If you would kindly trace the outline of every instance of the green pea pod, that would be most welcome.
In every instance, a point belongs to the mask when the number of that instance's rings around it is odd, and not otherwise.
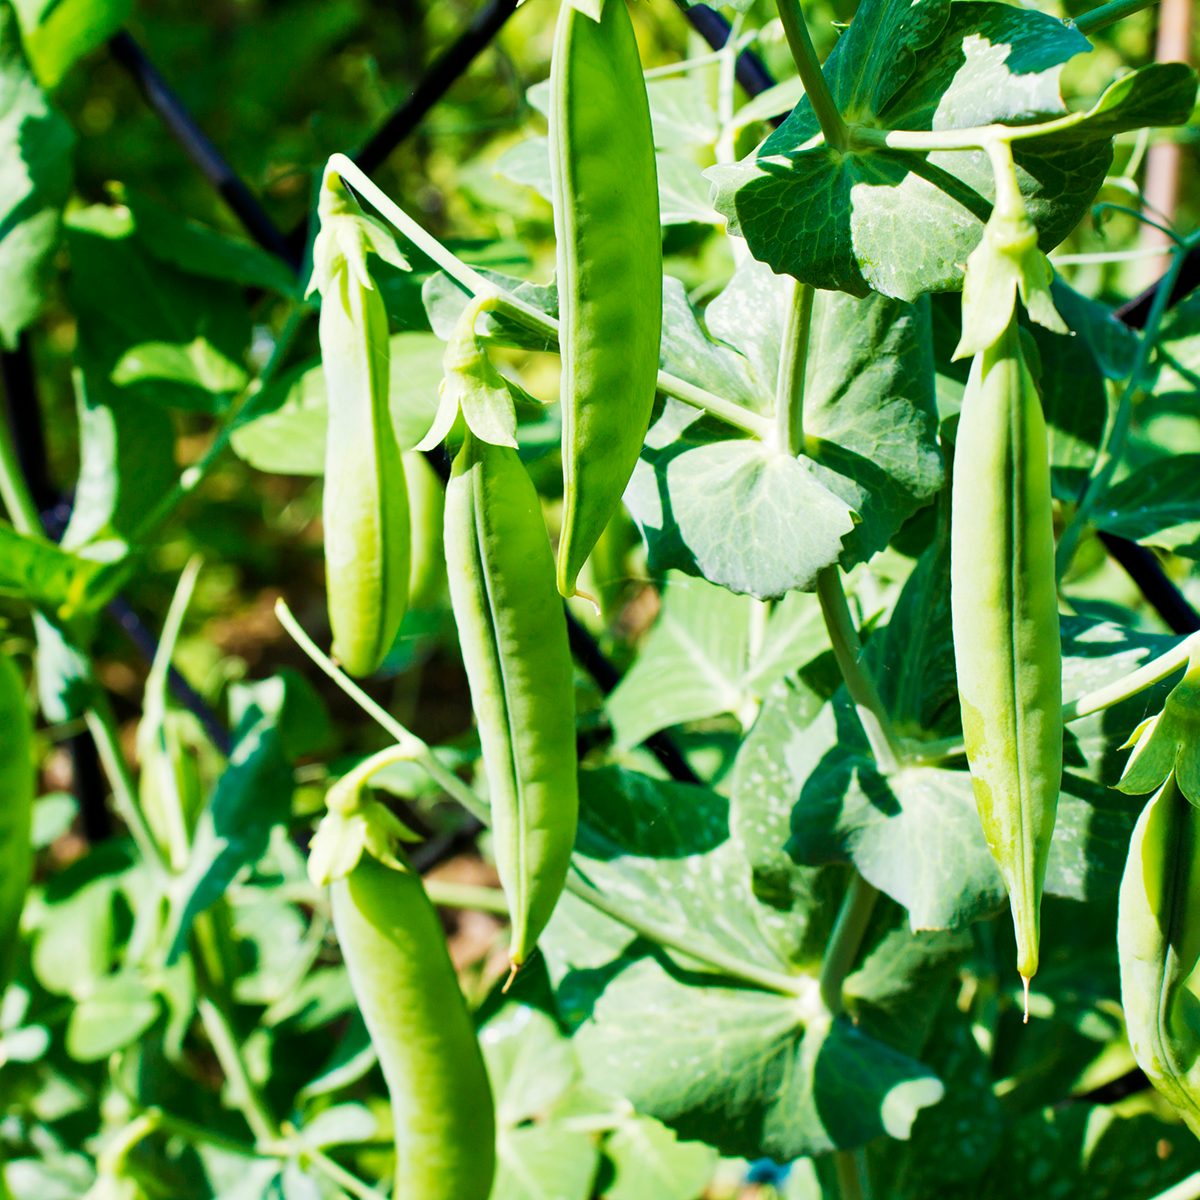
[[[364,855],[347,875],[331,884],[333,922],[356,1000],[377,1053],[391,1099],[397,1160],[394,1196],[399,1200],[488,1200],[496,1162],[493,1101],[479,1045],[450,961],[441,924],[418,876],[409,869],[395,869]]]
[[[319,287],[322,297],[319,334],[329,408],[323,506],[328,610],[333,637],[333,654],[351,674],[366,675],[377,668],[396,637],[407,605],[410,568],[410,524],[402,455],[389,406],[389,336],[386,309],[367,267],[368,251],[400,266],[407,265],[384,227],[364,215],[334,172],[327,171],[320,198],[321,231],[314,247],[314,275],[310,289]]]
[[[413,609],[419,610],[433,608],[444,594],[446,576],[442,538],[444,519],[444,485],[423,455],[413,452],[405,452],[404,460],[411,528],[411,558],[409,588],[409,605]]]
[[[619,503],[645,440],[655,395],[662,321],[662,256],[654,143],[646,89],[633,30],[624,0],[603,0],[599,22],[562,0],[552,60],[549,123],[559,296],[564,503],[556,582],[563,595],[573,596],[579,571]]]
[[[957,432],[952,496],[951,591],[953,636],[966,750],[983,830],[1009,894],[1016,934],[1018,969],[1026,984],[1037,971],[1040,905],[1062,774],[1061,653],[1054,565],[1054,547],[1047,435],[1038,391],[1023,356],[1018,328],[1014,318],[996,344],[974,357]]]
[[[553,911],[565,880],[577,825],[578,801],[574,722],[573,672],[562,604],[555,588],[554,565],[536,491],[515,451],[486,443],[468,434],[454,464],[446,495],[445,544],[452,605],[478,725],[491,806],[494,853],[512,917],[511,958],[515,967],[524,962]]]
[[[31,823],[35,784],[31,747],[32,729],[22,678],[9,659],[0,653],[0,994],[10,978],[16,954],[18,925],[32,870]]]
[[[1120,890],[1117,936],[1123,1005],[1129,1039],[1135,1059],[1155,1087],[1170,1101],[1196,1135],[1200,1136],[1200,1003],[1193,991],[1192,977],[1200,958],[1200,813],[1180,792],[1172,774],[1146,806],[1134,830]]]

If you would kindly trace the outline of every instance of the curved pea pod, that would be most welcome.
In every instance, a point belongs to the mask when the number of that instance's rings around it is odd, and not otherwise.
[[[958,426],[952,491],[951,588],[953,638],[966,750],[983,830],[1009,894],[1017,941],[1018,969],[1026,983],[1037,971],[1040,905],[1062,774],[1061,653],[1054,564],[1054,547],[1047,435],[1037,388],[1025,363],[1014,319],[996,344],[974,358]]]
[[[399,265],[405,263],[383,226],[363,215],[336,175],[327,171],[320,202],[321,230],[314,248],[314,284],[322,293],[319,334],[328,400],[323,508],[328,612],[333,636],[333,653],[351,674],[367,675],[377,668],[397,635],[407,604],[410,568],[410,524],[402,455],[389,406],[389,342],[386,309],[367,267],[368,251]]]
[[[494,1172],[495,1135],[493,1102],[480,1048],[449,957],[441,924],[419,878],[410,868],[397,869],[364,855],[347,875],[331,884],[333,922],[357,1003],[377,1053],[391,1099],[397,1160],[394,1196],[401,1200],[488,1200]]]
[[[553,911],[565,880],[574,841],[578,813],[577,766],[575,747],[573,671],[561,601],[555,588],[554,564],[536,492],[515,451],[486,443],[468,434],[454,464],[446,493],[445,542],[451,601],[478,726],[491,805],[494,854],[512,917],[510,956],[515,967],[524,962]]]
[[[645,439],[655,395],[662,321],[662,262],[657,177],[649,107],[635,38],[624,0],[603,0],[599,22],[562,0],[552,58],[549,121],[560,321],[561,384],[564,497],[562,533],[558,551],[557,582],[562,595],[574,595],[577,575],[621,499]]]
[[[432,608],[444,594],[446,576],[442,533],[444,521],[444,487],[436,472],[423,455],[415,452],[405,452],[404,463],[410,516],[411,546],[409,588],[409,607],[415,610]]]
[[[10,660],[0,653],[0,994],[10,978],[16,953],[18,925],[32,871],[31,824],[35,782],[31,748],[32,728],[22,678]]]
[[[1145,807],[1133,833],[1120,891],[1117,933],[1122,999],[1129,1039],[1136,1061],[1153,1084],[1179,1112],[1194,1133],[1200,1136],[1200,1000],[1194,990],[1194,972],[1200,957],[1200,813],[1184,798],[1171,775]]]

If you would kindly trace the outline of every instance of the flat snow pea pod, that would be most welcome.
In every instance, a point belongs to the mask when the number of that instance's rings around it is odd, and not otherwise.
[[[624,0],[603,0],[599,22],[562,0],[552,58],[549,121],[559,297],[564,507],[557,573],[558,588],[566,597],[574,594],[579,571],[620,502],[645,439],[655,395],[662,322],[662,261],[656,164],[647,93],[632,26]]]
[[[956,441],[952,495],[951,552],[951,595],[954,650],[967,756],[984,833],[1010,896],[1016,935],[1019,971],[1026,983],[1037,971],[1040,905],[1062,774],[1061,653],[1057,604],[1047,435],[1038,392],[1023,355],[1015,317],[995,345],[975,356],[964,398]]]
[[[407,605],[410,569],[410,523],[402,455],[389,406],[389,339],[386,306],[366,267],[368,250],[396,261],[394,246],[378,225],[364,216],[339,181],[327,174],[321,197],[322,230],[314,250],[314,282],[322,292],[319,333],[329,406],[323,506],[328,610],[333,637],[333,653],[352,675],[374,672],[395,639]]]
[[[483,442],[468,434],[453,466],[445,506],[445,546],[452,605],[478,726],[491,805],[494,853],[512,917],[510,956],[515,967],[524,962],[553,911],[565,880],[576,831],[578,803],[573,670],[561,600],[555,588],[553,559],[536,491],[515,451]]]
[[[448,954],[443,931],[419,877],[410,869],[396,869],[364,854],[351,871],[331,885],[333,922],[355,996],[378,1057],[390,1094],[396,1150],[395,1200],[486,1200],[491,1190],[495,1159],[494,1106],[480,1048]]]
[[[1200,812],[1181,794],[1172,774],[1147,804],[1133,833],[1120,891],[1117,935],[1123,1005],[1128,1035],[1135,1059],[1155,1087],[1170,1101],[1196,1135],[1200,1136],[1200,1003],[1194,991],[1194,971],[1200,959]]]
[[[17,669],[6,656],[0,653],[0,994],[10,978],[16,951],[18,925],[32,870],[31,823],[35,784],[31,747],[32,730],[23,681]]]

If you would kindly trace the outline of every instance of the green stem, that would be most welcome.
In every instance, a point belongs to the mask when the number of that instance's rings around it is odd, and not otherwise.
[[[156,1132],[161,1126],[161,1116],[156,1109],[150,1109],[141,1113],[126,1125],[104,1148],[97,1156],[97,1174],[110,1176],[117,1175],[122,1172],[128,1155],[144,1140]]]
[[[1165,653],[1140,667],[1124,677],[1064,704],[1063,715],[1064,722],[1072,722],[1122,702],[1167,678],[1186,665],[1194,652],[1200,648],[1200,634],[1193,634]]]
[[[1064,23],[1069,27],[1073,27],[1085,35],[1089,35],[1106,27],[1126,17],[1156,4],[1159,0],[1112,0],[1103,5]]]
[[[862,647],[847,603],[838,568],[832,565],[818,572],[816,591],[837,662],[879,769],[884,774],[894,773],[901,757],[890,721],[874,681],[864,668],[861,661]]]
[[[485,824],[490,824],[490,811],[473,790],[444,766],[425,743],[389,714],[341,671],[316,645],[296,620],[281,598],[276,604],[276,615],[288,633],[311,660],[324,673],[399,743],[409,748],[407,756],[422,766],[434,781],[469,812]],[[655,942],[710,965],[728,975],[789,996],[809,997],[814,983],[809,977],[788,976],[745,962],[714,948],[698,948],[676,938],[640,913],[636,913],[611,897],[603,895],[581,878],[569,876],[565,888],[593,907]]]
[[[168,868],[160,848],[138,802],[136,783],[121,749],[114,716],[107,699],[103,694],[97,694],[84,716],[113,793],[114,806],[133,837],[141,856],[150,868],[162,878],[168,874]]]
[[[859,874],[855,871],[849,884],[822,960],[819,979],[820,997],[830,1015],[837,1015],[844,1010],[843,985],[858,956],[879,892]]]
[[[303,1139],[303,1135],[290,1124],[285,1124],[284,1131],[288,1138],[289,1157],[295,1157],[302,1166],[310,1165],[341,1189],[360,1200],[383,1200],[384,1193],[365,1183],[320,1150],[307,1144]]]
[[[834,100],[824,76],[800,6],[800,0],[777,0],[777,8],[791,52],[808,97],[828,145],[840,151],[847,148],[849,141],[848,129]]]
[[[1200,1200],[1200,1171],[1189,1176],[1180,1182],[1155,1196],[1152,1200]]]
[[[1120,462],[1132,419],[1133,402],[1145,379],[1158,337],[1159,330],[1185,256],[1187,243],[1181,241],[1173,250],[1169,267],[1157,290],[1139,342],[1132,370],[1119,398],[1109,431],[1093,464],[1076,509],[1062,533],[1056,552],[1056,569],[1059,580],[1063,578],[1070,565],[1092,511],[1108,490]]]
[[[8,421],[0,417],[0,494],[13,526],[17,531],[27,535],[43,533],[40,515],[23,475]]]
[[[406,238],[425,254],[472,296],[489,298],[512,319],[546,339],[548,348],[557,346],[559,333],[558,321],[482,276],[452,253],[408,215],[344,155],[333,155],[329,165],[339,174]],[[760,414],[661,370],[657,380],[657,390],[712,415],[763,440],[771,435],[771,423]]]
[[[315,665],[401,745],[405,748],[405,756],[418,763],[437,784],[470,813],[487,824],[489,818],[488,809],[471,788],[440,762],[427,744],[398,721],[347,676],[316,645],[296,619],[284,601],[280,598],[275,605],[276,616],[287,632]]]
[[[856,1151],[851,1150],[834,1151],[833,1157],[840,1200],[864,1200],[864,1195]]]
[[[488,912],[505,918],[510,913],[502,890],[491,887],[458,883],[435,879],[426,879],[423,884],[434,906]]]
[[[279,1130],[251,1078],[243,1054],[224,1009],[210,995],[201,995],[197,1001],[197,1011],[229,1087],[229,1099],[242,1114],[256,1139],[260,1141],[270,1141],[279,1138]]]
[[[157,1116],[158,1124],[162,1131],[190,1143],[206,1144],[230,1154],[237,1155],[248,1158],[257,1158],[269,1152],[267,1148],[226,1136],[213,1130],[208,1127],[157,1109],[153,1109]]]
[[[157,504],[143,517],[131,536],[131,542],[136,545],[144,542],[167,521],[174,512],[205,480],[230,446],[234,431],[255,415],[257,401],[279,369],[291,346],[300,327],[313,310],[303,304],[297,304],[292,310],[272,349],[270,357],[257,377],[230,409],[212,442],[198,461],[183,470],[176,481]]]
[[[811,286],[793,280],[782,340],[775,395],[775,443],[780,452],[793,457],[799,455],[804,445],[803,406],[812,317],[815,292]]]

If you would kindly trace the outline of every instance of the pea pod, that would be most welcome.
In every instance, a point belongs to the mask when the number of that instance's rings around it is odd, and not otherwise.
[[[450,961],[441,924],[418,876],[409,869],[395,869],[364,855],[347,875],[331,884],[333,922],[356,1000],[377,1053],[391,1099],[397,1160],[394,1196],[399,1200],[487,1200],[493,1180],[495,1135],[493,1102],[479,1046]]]
[[[31,750],[32,731],[23,680],[9,658],[0,653],[0,994],[10,978],[16,954],[18,925],[32,870],[31,821],[35,784]]]
[[[368,250],[402,265],[404,261],[384,228],[363,215],[336,175],[328,172],[320,195],[321,231],[314,249],[314,284],[322,293],[319,334],[329,405],[323,508],[328,609],[335,655],[352,675],[367,675],[377,668],[396,637],[407,605],[410,568],[410,527],[403,461],[388,402],[389,376],[388,321],[383,299],[367,268]]]
[[[1037,388],[1025,361],[1014,316],[996,343],[975,356],[963,401],[956,442],[952,496],[951,587],[953,638],[966,750],[982,827],[1009,894],[1016,934],[1018,970],[1027,984],[1038,967],[1039,911],[1062,774],[1061,655],[1054,564],[1054,548],[1047,435]]]
[[[662,256],[654,143],[647,96],[632,25],[624,0],[602,0],[598,21],[562,0],[552,58],[549,120],[560,317],[561,387],[564,506],[557,570],[558,589],[566,596],[574,594],[578,573],[619,503],[645,440],[655,394],[662,320]]]
[[[1117,934],[1123,1008],[1133,1056],[1154,1086],[1170,1101],[1190,1127],[1200,1137],[1200,1016],[1190,980],[1200,959],[1200,812],[1183,797],[1172,774],[1148,803],[1133,833],[1120,891]]]
[[[515,451],[483,442],[468,433],[453,466],[445,504],[445,547],[452,605],[478,726],[491,805],[494,854],[512,917],[510,954],[515,967],[524,962],[551,914],[565,880],[576,829],[578,802],[574,725],[573,672],[562,605],[555,588],[553,560],[536,492]]]

